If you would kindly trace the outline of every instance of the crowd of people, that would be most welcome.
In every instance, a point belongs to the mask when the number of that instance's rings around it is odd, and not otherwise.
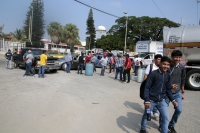
[[[182,100],[185,98],[184,93],[184,88],[186,75],[186,71],[184,66],[180,64],[182,56],[182,52],[178,50],[174,50],[171,54],[171,60],[169,57],[160,55],[160,54],[155,55],[153,63],[147,66],[144,77],[146,81],[144,92],[144,113],[141,122],[141,128],[140,133],[146,133],[147,113],[147,109],[150,109],[155,117],[159,118],[159,130],[163,133],[168,133],[168,129],[172,133],[177,133],[174,127],[178,121],[178,117],[179,118],[182,111]],[[120,80],[124,83],[130,83],[130,75],[131,69],[135,69],[134,70],[136,77],[138,73],[138,69],[142,64],[142,60],[136,56],[135,56],[134,60],[129,58],[128,54],[125,55],[119,54],[115,58],[112,54],[108,60],[107,54],[103,54],[103,57],[97,62],[102,64],[100,76],[104,76],[105,70],[107,65],[109,64],[109,73],[115,72],[114,79],[118,79],[118,74]],[[83,66],[87,63],[92,63],[95,65],[97,58],[94,54],[85,57],[83,52],[78,60],[78,70],[77,74],[83,74]],[[33,77],[35,74],[31,67],[32,63],[34,59],[30,49],[24,54],[23,58],[25,62],[26,66],[26,71],[24,75],[28,75],[29,71]],[[44,50],[42,55],[40,55],[40,67],[38,77],[44,78],[44,72],[47,61],[46,51]],[[69,52],[65,58],[66,64],[67,65],[66,70],[67,73],[70,73],[70,69],[73,62],[71,53]],[[6,61],[6,69],[11,68],[12,53],[9,49],[5,55]],[[169,120],[169,114],[168,109],[170,100],[174,106],[174,112],[170,121]],[[93,71],[96,72],[95,66]]]

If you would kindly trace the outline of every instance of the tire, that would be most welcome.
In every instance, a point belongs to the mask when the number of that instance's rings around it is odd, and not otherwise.
[[[50,70],[50,72],[55,73],[57,73],[57,69],[52,69],[54,70]]]
[[[13,64],[14,68],[18,68],[20,66],[15,62],[17,61],[12,62],[15,64]]]
[[[66,71],[66,64],[65,62],[62,66],[62,70],[65,71]]]
[[[189,88],[187,89],[198,90],[200,91],[200,70],[196,69],[194,69],[190,70],[187,74],[186,79],[186,86]]]

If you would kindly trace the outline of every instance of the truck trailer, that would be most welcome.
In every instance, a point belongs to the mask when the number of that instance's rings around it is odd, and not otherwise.
[[[164,46],[163,55],[171,57],[171,54],[173,50],[178,50],[182,51],[183,55],[182,59],[180,63],[185,66],[186,70],[186,85],[188,89],[199,90],[200,90],[200,28],[199,24],[198,26],[183,26],[176,28],[163,27],[163,42]]]

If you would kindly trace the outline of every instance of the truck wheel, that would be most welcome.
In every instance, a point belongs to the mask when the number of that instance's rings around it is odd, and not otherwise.
[[[196,90],[200,90],[200,70],[196,69],[192,69],[194,70],[190,70],[187,74],[186,79],[186,84],[189,89]]]
[[[57,69],[52,69],[54,70],[50,70],[50,72],[55,73],[57,72]]]
[[[15,60],[14,62],[14,66],[13,64],[14,68],[18,68],[19,66],[16,62]]]

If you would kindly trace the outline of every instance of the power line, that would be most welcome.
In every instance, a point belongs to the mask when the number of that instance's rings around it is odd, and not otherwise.
[[[153,2],[161,13],[166,19],[166,17],[165,16],[157,5],[154,1],[155,0],[152,0]]]
[[[98,11],[111,16],[118,18],[121,18],[117,16],[109,13],[101,10],[93,7],[82,2],[77,0],[73,0],[75,1],[86,6]]]

